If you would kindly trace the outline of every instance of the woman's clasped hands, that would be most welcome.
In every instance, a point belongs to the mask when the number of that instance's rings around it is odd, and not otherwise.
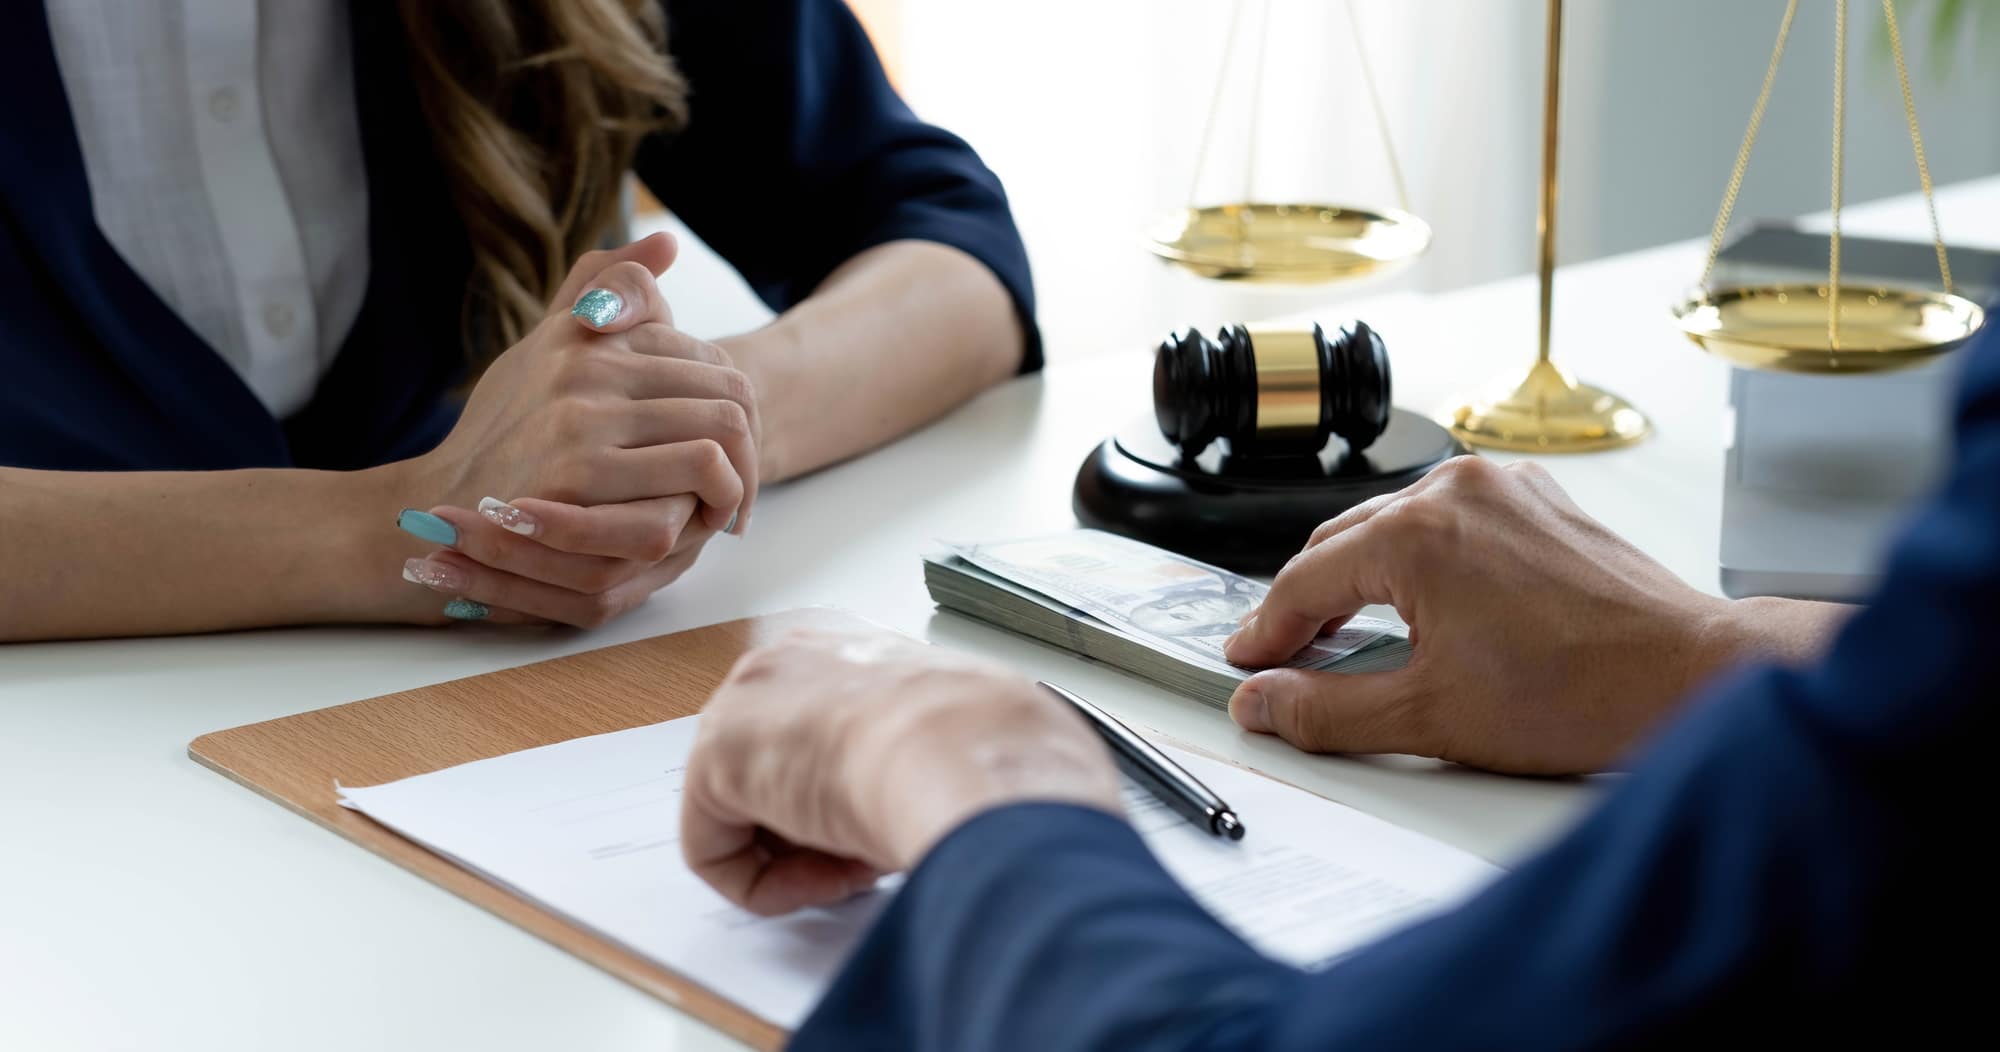
[[[407,492],[439,495],[441,503],[426,510],[405,509],[396,522],[404,531],[441,547],[403,565],[404,579],[451,598],[415,618],[597,626],[631,609],[684,573],[716,532],[744,532],[757,489],[759,422],[755,391],[722,348],[679,332],[655,281],[676,258],[674,239],[661,233],[616,250],[587,253],[575,264],[539,326],[496,359],[472,390],[455,429],[435,450],[411,462]]]

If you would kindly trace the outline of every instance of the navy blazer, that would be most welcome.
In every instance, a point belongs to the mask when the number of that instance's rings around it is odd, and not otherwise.
[[[1820,661],[1803,668],[1748,667],[1705,691],[1577,828],[1458,910],[1411,927],[1312,975],[1263,958],[1210,917],[1171,880],[1124,821],[1093,810],[1044,804],[1002,808],[971,820],[930,852],[790,1046],[797,1050],[894,1048],[986,1052],[1101,1050],[1549,1049],[1734,1046],[1749,1035],[1782,1036],[1786,1047],[1845,1046],[1890,1036],[1889,1048],[1966,1043],[1985,1023],[1995,899],[1989,868],[1974,859],[1989,848],[1993,711],[2000,701],[2000,336],[1990,327],[1964,361],[1949,481],[1900,535],[1880,588]]]
[[[0,45],[0,240],[0,465],[71,470],[194,469],[291,466],[350,470],[416,455],[436,445],[457,417],[450,391],[465,376],[458,311],[436,309],[441,288],[454,303],[471,273],[468,239],[449,199],[414,93],[394,4],[352,3],[356,101],[368,182],[370,273],[361,312],[309,403],[286,421],[275,419],[230,367],[131,270],[96,226],[86,175],[41,1],[21,4]],[[964,142],[916,119],[890,86],[865,35],[841,0],[668,0],[669,47],[690,84],[691,121],[684,132],[645,142],[634,167],[650,189],[739,270],[767,303],[780,310],[805,297],[834,267],[866,248],[897,239],[931,240],[960,248],[987,264],[1006,286],[1032,334],[1033,301],[1026,259],[999,182]],[[1032,335],[1023,369],[1039,366],[1039,347]]]

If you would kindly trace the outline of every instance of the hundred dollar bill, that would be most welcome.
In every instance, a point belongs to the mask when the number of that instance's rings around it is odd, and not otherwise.
[[[953,553],[968,564],[1059,602],[1124,634],[1211,670],[1242,675],[1224,658],[1223,643],[1269,591],[1261,582],[1137,541],[1096,530],[1078,530],[1052,536],[1003,542],[951,546]],[[1295,668],[1328,669],[1386,637],[1406,638],[1402,625],[1359,614],[1334,634],[1311,642],[1288,663]]]

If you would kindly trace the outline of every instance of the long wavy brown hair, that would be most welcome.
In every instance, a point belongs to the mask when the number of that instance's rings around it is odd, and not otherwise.
[[[598,244],[619,215],[623,178],[641,141],[649,134],[685,124],[687,88],[666,51],[666,29],[658,0],[400,0],[400,12],[410,46],[420,103],[437,145],[456,208],[470,236],[474,270],[462,304],[464,345],[476,369],[535,326],[574,258]]]

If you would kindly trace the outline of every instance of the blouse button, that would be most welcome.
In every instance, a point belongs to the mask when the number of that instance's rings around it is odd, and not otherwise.
[[[281,302],[273,302],[266,305],[263,312],[263,320],[267,330],[273,338],[282,339],[289,335],[292,330],[294,322],[294,314],[291,307]]]
[[[212,116],[219,121],[228,122],[236,115],[238,108],[238,92],[232,87],[222,87],[212,92],[208,99],[208,108]]]

